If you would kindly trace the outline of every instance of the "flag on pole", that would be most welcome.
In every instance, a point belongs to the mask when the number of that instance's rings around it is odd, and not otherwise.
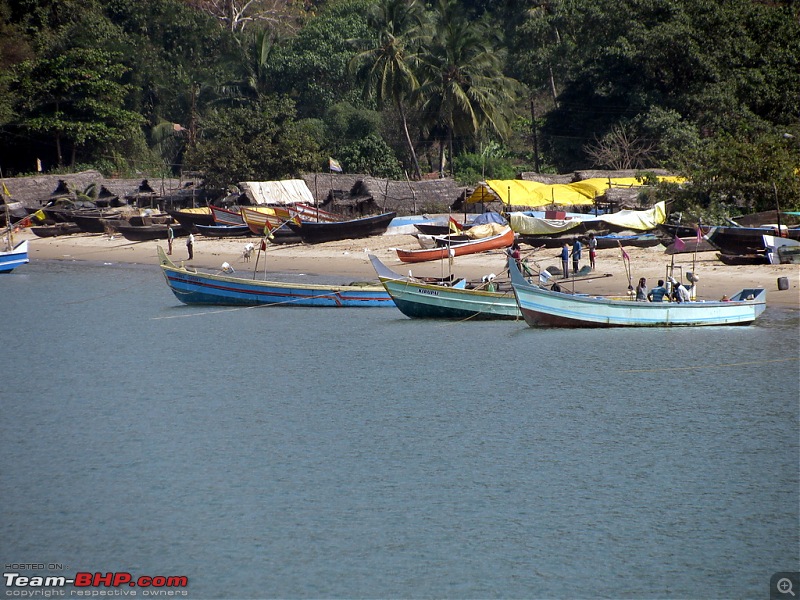
[[[630,257],[624,249],[618,239],[618,243],[620,244],[620,248],[622,255],[623,260],[628,260],[626,261],[630,262]]]
[[[458,234],[457,233],[461,232],[461,227],[459,223],[451,216],[449,218],[449,232]]]
[[[342,168],[339,162],[331,157],[329,157],[329,167],[330,171],[334,172],[338,172],[340,173],[342,172]]]
[[[676,236],[674,239],[674,243],[673,244],[675,251],[681,252],[682,251],[686,248],[686,244],[684,242],[680,237]]]
[[[2,188],[4,195],[8,196],[9,198],[11,197],[11,193],[10,192],[7,188],[5,183],[3,180],[2,184]]]
[[[697,244],[700,244],[703,240],[703,233],[699,225],[698,224],[696,233],[697,237]]]

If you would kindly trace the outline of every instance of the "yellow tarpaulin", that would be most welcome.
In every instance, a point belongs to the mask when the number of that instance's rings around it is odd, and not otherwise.
[[[551,205],[573,206],[578,205],[593,205],[595,197],[602,196],[610,188],[630,188],[644,185],[638,178],[592,178],[569,184],[548,184],[524,180],[488,180],[478,185],[474,191],[467,199],[466,203],[474,203],[499,201],[508,206],[524,206],[533,208]],[[676,177],[658,177],[658,181],[668,181],[679,182],[683,179]]]

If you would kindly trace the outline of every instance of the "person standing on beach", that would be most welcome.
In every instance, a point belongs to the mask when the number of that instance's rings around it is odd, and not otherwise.
[[[174,238],[174,231],[172,227],[171,222],[168,226],[167,233],[168,249],[167,254],[172,255],[173,244]]]
[[[579,263],[581,256],[582,245],[577,237],[573,243],[571,255],[573,260],[573,270],[574,274],[577,274],[579,270]]]
[[[590,232],[588,242],[590,265],[591,270],[594,271],[596,267],[595,261],[596,257],[597,240],[595,238],[594,234]]]
[[[569,275],[569,248],[567,242],[564,242],[562,247],[561,254],[562,270],[562,274],[563,278],[567,278]]]
[[[192,260],[193,258],[193,250],[194,238],[192,233],[190,233],[186,243],[188,252],[188,260]]]

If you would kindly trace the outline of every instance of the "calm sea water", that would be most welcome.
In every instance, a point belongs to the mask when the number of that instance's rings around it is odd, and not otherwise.
[[[755,326],[702,329],[578,331],[531,329],[519,322],[413,322],[394,309],[198,308],[182,306],[169,291],[157,267],[37,261],[0,279],[5,360],[0,431],[0,556],[5,566],[16,563],[53,563],[64,568],[33,573],[128,572],[136,576],[187,576],[189,598],[766,598],[772,573],[800,569],[800,407],[798,313],[770,308]]]

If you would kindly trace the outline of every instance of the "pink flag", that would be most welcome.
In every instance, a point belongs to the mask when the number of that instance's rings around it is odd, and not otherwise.
[[[697,244],[700,244],[703,240],[703,233],[699,225],[697,227]]]
[[[618,243],[622,254],[623,260],[626,260],[630,262],[630,257],[626,252],[622,246],[621,242],[618,239]]]
[[[684,242],[681,238],[676,236],[674,240],[674,249],[679,252],[685,250],[686,246]]]

